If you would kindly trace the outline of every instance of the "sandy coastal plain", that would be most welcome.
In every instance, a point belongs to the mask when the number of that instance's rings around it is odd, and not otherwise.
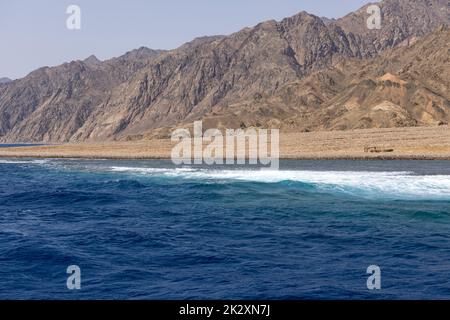
[[[306,132],[302,133],[294,132],[280,132],[280,159],[287,159],[431,159],[450,159],[450,128],[446,126],[436,126],[434,127],[418,127],[375,129],[342,131]],[[61,158],[108,159],[170,159],[172,149],[175,144],[168,139],[155,139],[151,140],[72,143],[53,145],[17,147],[0,148],[0,157]]]

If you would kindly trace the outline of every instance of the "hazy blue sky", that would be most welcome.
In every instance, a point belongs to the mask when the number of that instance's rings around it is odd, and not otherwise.
[[[126,1],[108,0],[0,0],[0,77],[18,78],[39,67],[57,65],[67,61],[83,59],[94,53],[100,60],[120,55],[130,50],[143,46],[158,49],[172,49],[199,36],[221,34],[229,34],[247,26],[252,26],[262,21],[272,19],[280,20],[304,10],[319,16],[340,17],[364,5],[369,0],[189,0],[130,0]],[[66,25],[67,15],[65,10],[71,3],[80,6],[82,13],[82,21],[81,30],[67,30]]]

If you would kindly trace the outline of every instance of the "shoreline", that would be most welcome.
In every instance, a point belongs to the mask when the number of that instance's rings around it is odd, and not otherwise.
[[[357,161],[450,161],[450,156],[426,156],[428,155],[421,156],[417,155],[381,156],[327,156],[315,156],[307,157],[309,156],[291,157],[280,157],[279,160],[284,161],[292,160],[299,161],[319,160],[328,161],[338,160]],[[0,159],[49,159],[72,160],[106,160],[129,161],[135,160],[138,161],[146,161],[144,160],[152,161],[157,160],[166,161],[170,161],[173,159],[166,157],[159,157],[155,156],[143,157],[138,157],[132,156],[128,157],[122,156],[87,156],[53,155],[49,156],[43,155],[0,155]]]
[[[324,131],[303,133],[297,132],[280,132],[279,160],[442,160],[450,160],[450,130],[448,126],[437,126],[435,127],[415,127],[376,129],[363,129],[344,131]],[[154,139],[152,140],[122,141],[90,142],[54,144],[50,142],[32,146],[0,147],[0,158],[78,159],[97,160],[171,160],[171,151],[175,144],[168,139]],[[382,152],[371,152],[367,150],[375,148]]]

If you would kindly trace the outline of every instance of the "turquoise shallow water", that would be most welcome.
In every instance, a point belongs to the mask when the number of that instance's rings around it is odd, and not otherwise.
[[[282,161],[280,171],[262,171],[247,167],[174,167],[169,161],[107,161],[0,159],[0,298],[7,299],[239,299],[420,299],[450,299],[450,161]],[[66,267],[73,264],[80,266],[82,275],[82,290],[71,291],[66,288]],[[382,290],[370,292],[366,286],[368,265],[380,265],[382,272]]]

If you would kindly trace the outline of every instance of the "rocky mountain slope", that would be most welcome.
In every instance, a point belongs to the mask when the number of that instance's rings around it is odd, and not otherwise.
[[[343,59],[330,68],[315,72],[303,79],[283,85],[274,95],[257,95],[226,107],[218,108],[204,116],[204,122],[210,127],[230,127],[237,123],[242,127],[277,127],[287,130],[301,131],[324,130],[337,130],[371,128],[414,126],[421,125],[438,125],[448,123],[450,119],[450,29],[442,28],[431,33],[410,46],[391,49],[371,59]]]
[[[12,82],[0,88],[0,135],[11,141],[68,141],[73,134],[88,120],[93,112],[107,101],[109,95],[118,87],[132,78],[134,74],[152,61],[152,60],[162,52],[141,48],[127,53],[121,57],[102,62],[92,56],[84,61],[75,61],[53,68],[45,67],[34,71],[24,78]]]
[[[438,124],[448,122],[450,109],[449,84],[449,25],[448,0],[384,0],[380,5],[383,15],[382,30],[369,30],[366,25],[366,7],[337,20],[322,19],[304,12],[280,21],[267,21],[228,36],[205,37],[197,39],[175,50],[164,52],[143,48],[129,52],[121,57],[102,62],[94,57],[53,68],[41,68],[22,79],[0,86],[0,139],[4,141],[44,141],[48,142],[125,139],[136,139],[153,136],[167,136],[172,127],[184,125],[198,119],[204,119],[207,127],[276,127],[288,130],[344,129]]]

